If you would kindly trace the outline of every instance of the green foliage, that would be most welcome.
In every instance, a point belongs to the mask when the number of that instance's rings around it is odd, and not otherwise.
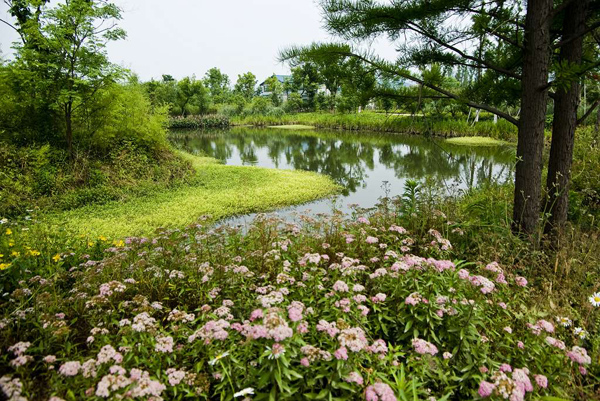
[[[208,93],[201,80],[197,80],[193,77],[186,77],[176,83],[176,89],[177,87],[175,102],[176,110],[178,110],[181,116],[185,116],[188,114],[203,114],[207,112],[210,102],[208,95]]]
[[[87,205],[96,205],[112,201],[121,201],[162,189],[183,184],[192,176],[192,169],[188,163],[164,148],[152,150],[128,140],[120,139],[119,146],[111,145],[110,150],[101,157],[79,155],[71,161],[65,151],[47,145],[39,147],[17,147],[0,142],[0,216],[9,217],[22,216],[32,209],[55,210],[67,210]]]
[[[270,93],[270,99],[273,105],[277,107],[281,105],[282,101],[283,88],[284,88],[283,84],[279,81],[275,75],[270,77],[265,81],[266,91]]]
[[[122,70],[108,61],[105,49],[108,42],[126,37],[124,32],[113,23],[121,18],[120,9],[112,3],[104,2],[91,2],[84,0],[74,0],[49,8],[44,2],[40,3],[33,1],[19,2],[21,9],[12,12],[17,16],[17,29],[23,42],[16,46],[16,58],[4,69],[17,101],[16,107],[22,120],[32,117],[35,124],[31,129],[34,133],[43,133],[33,139],[44,141],[65,141],[73,158],[73,116],[80,108],[88,107],[90,102],[96,101],[100,91],[112,85],[121,75]],[[55,133],[49,132],[40,126],[45,121],[51,122],[51,127],[60,127]],[[30,124],[19,122],[12,129],[31,126]],[[98,29],[104,24],[108,26],[103,29]],[[35,8],[35,13],[28,11]]]
[[[165,126],[167,122],[167,107],[152,107],[142,87],[135,83],[120,85],[114,85],[99,93],[95,101],[89,103],[75,114],[74,119],[77,134],[75,137],[82,147],[86,147],[93,151],[104,153],[125,141],[134,143],[136,146],[153,151],[158,151],[167,147]]]
[[[205,85],[209,91],[211,98],[212,102],[216,104],[222,104],[227,102],[230,96],[231,89],[230,88],[230,81],[228,76],[215,67],[208,70],[205,75],[203,81]]]
[[[234,93],[239,95],[243,97],[247,102],[251,101],[255,94],[255,88],[257,84],[256,76],[252,72],[248,72],[238,76],[238,78],[234,87]]]
[[[284,109],[289,113],[297,113],[303,110],[303,100],[301,95],[297,93],[294,92],[289,94],[287,100],[284,105]]]

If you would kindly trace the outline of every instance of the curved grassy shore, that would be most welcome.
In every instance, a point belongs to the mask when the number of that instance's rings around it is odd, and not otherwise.
[[[103,205],[94,205],[48,215],[44,218],[45,224],[62,226],[68,231],[93,237],[102,236],[117,238],[135,235],[146,235],[151,233],[158,227],[181,227],[194,222],[202,216],[210,216],[211,221],[230,216],[274,209],[280,207],[307,202],[336,192],[340,189],[329,177],[310,172],[221,165],[215,159],[198,157],[188,154],[181,155],[190,160],[197,171],[195,179],[191,185],[161,192],[122,203],[114,202]]]

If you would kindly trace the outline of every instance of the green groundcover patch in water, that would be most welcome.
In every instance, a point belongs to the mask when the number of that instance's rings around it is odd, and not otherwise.
[[[493,146],[510,145],[514,145],[512,143],[487,137],[473,136],[468,137],[460,137],[450,138],[446,140],[447,142],[458,145],[473,146]]]
[[[278,125],[268,126],[268,128],[288,129],[291,130],[302,130],[315,129],[315,127],[314,126],[298,124],[293,124],[291,125]]]
[[[190,185],[161,192],[127,202],[114,202],[104,205],[92,205],[46,216],[46,224],[63,226],[67,231],[94,236],[100,235],[112,238],[120,238],[132,235],[148,235],[158,227],[181,227],[192,223],[202,216],[209,216],[212,221],[235,215],[271,210],[280,207],[308,202],[337,192],[339,188],[329,177],[311,172],[221,165],[213,159],[182,154],[190,160],[197,171],[196,177]]]

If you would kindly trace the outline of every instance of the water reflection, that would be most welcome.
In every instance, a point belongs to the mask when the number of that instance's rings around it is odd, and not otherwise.
[[[344,187],[342,205],[357,203],[364,207],[372,207],[383,194],[381,187],[383,181],[389,182],[392,195],[400,194],[407,179],[421,180],[428,176],[448,189],[468,189],[493,181],[502,182],[513,179],[514,147],[470,147],[451,145],[442,140],[413,136],[325,131],[293,131],[278,129],[260,129],[236,128],[227,131],[207,132],[175,132],[170,136],[174,142],[189,152],[209,156],[231,165],[249,165],[273,168],[308,170],[328,175]],[[308,205],[320,212],[327,212],[330,207],[329,203],[321,201]]]

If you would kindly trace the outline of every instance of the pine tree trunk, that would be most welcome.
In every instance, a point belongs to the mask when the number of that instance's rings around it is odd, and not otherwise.
[[[553,4],[553,0],[529,0],[527,6],[527,14],[525,23],[524,60],[522,82],[522,95],[521,99],[522,111],[518,129],[518,138],[513,217],[513,231],[532,234],[537,230],[540,215],[542,158],[545,120],[548,96],[547,86],[550,57],[550,19]]]
[[[580,97],[580,86],[578,80],[574,80],[566,90],[559,88],[556,92],[551,149],[548,168],[547,187],[548,196],[545,210],[550,216],[545,227],[545,233],[559,232],[566,222],[568,209],[568,195],[573,154],[574,139],[577,122],[577,113]],[[586,17],[586,11],[589,0],[579,0],[571,3],[566,9],[562,35],[563,40],[578,34],[584,25]],[[567,62],[571,64],[580,64],[583,50],[583,37],[572,41],[561,48],[560,57],[561,62]]]

